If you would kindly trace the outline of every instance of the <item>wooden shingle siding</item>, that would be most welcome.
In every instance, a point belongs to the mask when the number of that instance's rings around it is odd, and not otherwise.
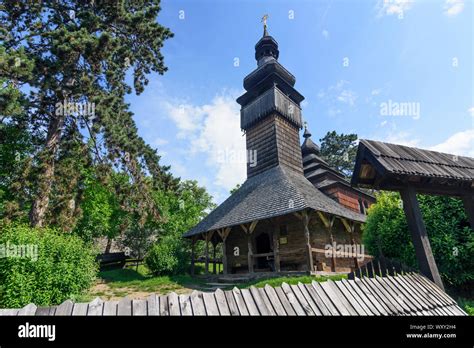
[[[79,316],[92,315],[115,315],[136,316],[151,315],[174,316],[237,316],[241,315],[264,316],[311,316],[350,315],[357,316],[390,315],[467,315],[456,303],[456,302],[433,283],[419,274],[411,273],[403,275],[336,281],[328,281],[320,283],[288,285],[284,282],[280,288],[267,285],[263,288],[250,287],[250,289],[217,290],[213,292],[202,292],[194,291],[190,294],[178,295],[173,292],[165,296],[152,295],[143,300],[132,300],[126,297],[120,301],[103,301],[98,298],[89,303],[74,303],[68,300],[56,307],[36,307],[33,303],[19,309],[0,309],[0,316],[15,316],[34,315],[38,316],[57,315]]]

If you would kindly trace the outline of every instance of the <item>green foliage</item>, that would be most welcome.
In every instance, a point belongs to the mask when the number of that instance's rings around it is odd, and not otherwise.
[[[355,159],[357,151],[356,141],[358,137],[357,134],[339,134],[334,131],[328,133],[320,140],[321,146],[320,152],[322,157],[331,167],[335,168],[343,173],[348,177],[352,176],[352,172],[355,164]]]
[[[458,305],[467,313],[471,316],[474,316],[474,301],[473,299],[459,298],[457,300]]]
[[[0,229],[0,245],[27,245],[36,246],[37,255],[29,254],[34,257],[6,257],[0,258],[0,306],[11,308],[21,307],[33,302],[37,305],[54,305],[74,296],[89,288],[95,279],[97,268],[94,251],[76,236],[60,233],[56,230],[47,228],[39,229],[31,228],[26,225],[16,224],[1,224]]]
[[[83,195],[83,199],[81,204],[82,216],[75,228],[74,232],[80,236],[84,240],[88,242],[97,237],[104,237],[114,238],[120,233],[122,225],[126,223],[127,213],[120,208],[120,203],[110,182],[103,182],[97,174],[87,170],[85,177]],[[112,173],[112,177],[119,181],[120,175]]]
[[[153,72],[162,74],[167,70],[161,50],[165,41],[173,36],[169,29],[156,22],[160,7],[160,0],[130,2],[80,2],[66,0],[62,1],[38,1],[25,4],[15,1],[5,1],[0,8],[0,122],[17,126],[22,117],[22,127],[34,141],[35,147],[27,154],[33,159],[27,169],[31,175],[30,186],[21,188],[28,193],[27,202],[14,202],[11,207],[19,211],[29,207],[31,224],[35,226],[55,225],[70,231],[79,217],[82,179],[80,167],[100,163],[128,175],[131,184],[122,203],[127,211],[134,211],[143,224],[148,217],[157,218],[159,208],[153,205],[151,194],[153,188],[170,188],[178,182],[169,172],[169,167],[160,165],[156,150],[147,145],[139,135],[125,96],[133,92],[141,94],[148,83],[148,76]],[[79,104],[94,112],[90,114],[71,110],[66,103]],[[16,167],[12,166],[6,176],[13,177]],[[29,91],[28,96],[20,93],[25,89]]]
[[[189,260],[180,240],[171,236],[165,236],[158,241],[151,249],[148,253],[145,259],[145,262],[150,271],[155,275],[174,275],[184,273],[188,265]]]
[[[241,184],[237,184],[234,188],[230,190],[230,194],[232,194],[236,192],[241,186]]]
[[[466,286],[474,281],[474,235],[471,230],[461,201],[450,197],[417,195],[435,259],[444,282],[448,285],[459,286]],[[369,208],[368,216],[363,232],[363,239],[369,253],[378,256],[381,250],[385,257],[398,259],[409,266],[416,267],[416,257],[400,199],[398,193],[388,193],[384,192],[377,195],[377,203]]]

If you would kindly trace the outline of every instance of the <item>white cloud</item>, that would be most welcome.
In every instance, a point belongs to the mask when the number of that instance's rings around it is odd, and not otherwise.
[[[322,36],[326,39],[330,38],[329,37],[329,32],[327,30],[323,30],[322,32]]]
[[[474,116],[474,106],[472,107],[467,110],[473,118]]]
[[[190,104],[184,103],[178,104],[180,105],[176,105],[166,100],[163,104],[167,113],[170,118],[175,124],[179,131],[177,135],[178,138],[183,138],[197,131],[201,125],[203,119],[205,115],[201,107],[197,107]]]
[[[371,91],[371,95],[376,96],[374,95],[379,95],[381,91],[380,87],[379,89],[374,89]]]
[[[223,153],[240,155],[245,153],[246,145],[240,129],[240,115],[238,106],[233,95],[216,96],[210,104],[201,105],[181,104],[174,105],[168,102],[166,106],[169,117],[176,125],[180,132],[182,137],[187,137],[189,146],[187,154],[194,155],[201,153],[207,157],[206,164],[212,168],[210,174],[214,176],[214,184],[228,190],[234,188],[236,184],[244,182],[246,175],[246,163],[235,161],[231,158],[222,156]]]
[[[413,0],[379,0],[377,3],[375,8],[377,12],[377,17],[381,17],[385,15],[403,15],[407,10],[411,9],[413,4]]]
[[[162,146],[168,144],[169,142],[168,140],[158,137],[151,141],[150,145],[156,147]]]
[[[399,131],[401,132],[392,132],[387,135],[384,139],[383,141],[385,142],[402,145],[414,147],[418,147],[420,142],[420,140],[416,138],[414,138],[409,132],[403,131]]]
[[[454,16],[462,12],[464,8],[464,0],[446,0],[445,3],[444,8],[445,12],[444,13],[449,16]]]
[[[456,155],[474,157],[474,129],[469,129],[471,130],[461,131],[452,135],[447,139],[443,142],[430,148],[432,150],[438,151]]]
[[[337,100],[343,103],[350,104],[348,105],[354,106],[357,96],[353,91],[349,90],[342,90],[338,97],[337,96]]]

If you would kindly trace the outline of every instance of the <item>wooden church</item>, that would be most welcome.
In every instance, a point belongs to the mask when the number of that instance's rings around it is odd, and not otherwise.
[[[209,264],[209,244],[222,245],[224,274],[267,272],[348,272],[370,259],[369,255],[342,252],[334,247],[328,255],[328,246],[356,246],[361,244],[361,224],[365,222],[367,208],[376,200],[371,195],[350,186],[343,174],[331,167],[320,157],[319,148],[311,139],[311,133],[305,128],[304,136],[305,140],[301,146],[299,133],[303,125],[300,105],[304,98],[294,87],[296,78],[278,62],[279,52],[277,41],[268,34],[265,24],[263,36],[255,46],[256,69],[245,77],[243,84],[246,92],[236,100],[241,106],[241,129],[245,131],[247,151],[256,151],[258,162],[247,165],[247,179],[241,187],[193,228],[183,236],[192,240],[193,248],[192,273],[194,269],[194,245],[197,240],[204,240],[206,244],[206,264]]]

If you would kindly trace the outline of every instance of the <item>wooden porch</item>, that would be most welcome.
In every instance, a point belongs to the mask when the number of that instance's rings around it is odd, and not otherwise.
[[[299,231],[302,242],[296,247],[284,250],[280,246],[280,232],[281,220],[284,216],[252,221],[248,223],[235,226],[231,226],[203,233],[192,237],[192,248],[191,275],[195,274],[196,253],[195,248],[197,240],[203,240],[205,244],[205,256],[199,260],[205,263],[205,274],[210,275],[209,266],[213,264],[212,273],[217,275],[216,265],[222,264],[222,275],[229,276],[246,274],[250,278],[261,276],[275,275],[282,276],[290,274],[327,274],[348,273],[361,266],[358,260],[360,256],[371,259],[370,255],[354,255],[350,266],[345,272],[337,272],[338,258],[347,257],[338,253],[336,250],[332,250],[330,264],[326,267],[314,261],[318,255],[326,255],[328,250],[312,244],[311,239],[310,222],[317,220],[321,222],[329,238],[328,242],[333,246],[337,242],[333,232],[335,221],[339,221],[347,234],[346,241],[350,240],[350,245],[355,246],[354,234],[356,222],[340,217],[328,214],[320,211],[306,209],[301,211],[286,215],[296,217],[299,222]],[[229,254],[228,245],[228,238],[231,233],[236,233],[236,231],[245,235],[247,251],[246,258],[247,264],[245,269],[237,271],[230,269],[228,260]],[[255,238],[254,234],[257,226],[264,221],[271,227],[267,233],[270,240],[270,251],[258,252],[255,247]],[[304,269],[290,271],[282,269],[285,264],[282,258],[296,255],[304,257]],[[222,249],[222,259],[216,257],[216,250],[219,244]],[[210,244],[212,248],[212,257],[211,255]]]

